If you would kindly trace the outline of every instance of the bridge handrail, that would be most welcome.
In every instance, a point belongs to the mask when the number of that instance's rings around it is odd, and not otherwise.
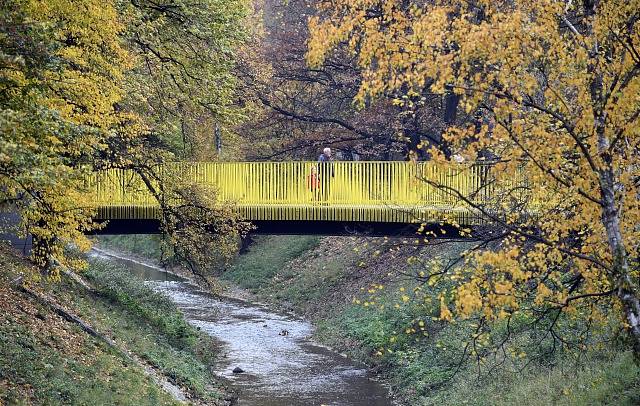
[[[329,209],[346,217],[349,211],[369,211],[373,213],[385,213],[394,210],[413,210],[449,212],[456,213],[466,211],[466,215],[473,211],[460,197],[432,185],[434,183],[454,189],[474,202],[482,204],[492,198],[495,192],[495,187],[492,181],[492,165],[485,162],[442,165],[429,162],[390,161],[338,161],[330,163],[321,163],[305,161],[288,161],[284,162],[222,162],[166,163],[160,169],[159,173],[172,174],[176,179],[189,180],[198,185],[215,190],[216,196],[220,201],[232,202],[251,213],[258,209],[265,210],[260,216],[278,216],[297,217],[296,212],[305,212],[304,216],[332,216]],[[96,206],[116,210],[123,207],[154,208],[157,203],[140,178],[132,171],[112,169],[93,174],[87,182]],[[374,214],[384,221],[397,218],[396,214]],[[513,178],[514,184],[523,180],[520,174]]]

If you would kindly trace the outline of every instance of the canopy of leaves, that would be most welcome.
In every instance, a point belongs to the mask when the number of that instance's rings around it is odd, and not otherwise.
[[[532,315],[534,320],[558,320],[560,314],[602,321],[613,309],[619,317],[619,327],[631,331],[636,353],[640,353],[639,233],[640,119],[640,5],[639,1],[602,0],[576,2],[560,0],[522,1],[466,1],[444,0],[416,1],[321,1],[320,15],[311,19],[308,59],[313,65],[322,65],[336,46],[347,46],[357,58],[364,77],[355,100],[362,102],[394,89],[408,88],[419,94],[426,87],[437,93],[452,89],[462,97],[465,108],[483,118],[480,126],[451,128],[447,136],[454,152],[469,162],[485,156],[497,160],[490,179],[480,186],[496,197],[492,205],[478,207],[493,224],[501,224],[487,239],[500,242],[492,251],[482,250],[486,241],[465,256],[465,265],[436,275],[452,275],[457,284],[442,299],[442,318],[478,316],[485,320],[509,318],[518,313]],[[526,174],[526,182],[513,183],[516,173]],[[434,149],[434,159],[447,158]]]
[[[183,158],[202,157],[202,143],[212,146],[213,124],[222,126],[235,122],[237,115],[232,106],[234,82],[231,72],[234,62],[234,49],[244,38],[244,17],[248,8],[245,0],[207,0],[196,3],[177,1],[18,0],[0,2],[0,199],[5,209],[20,213],[23,232],[34,236],[34,257],[42,268],[53,270],[57,265],[74,266],[79,265],[63,253],[70,242],[84,250],[90,244],[83,233],[91,229],[92,202],[88,200],[83,179],[92,170],[110,167],[134,168],[141,172],[152,173],[155,164],[179,154]]]
[[[211,0],[195,2],[184,0],[166,2],[141,0],[123,3],[122,14],[126,22],[125,38],[130,52],[136,57],[138,64],[127,74],[127,96],[123,104],[127,108],[146,118],[145,123],[160,145],[170,150],[181,159],[213,159],[215,125],[225,128],[238,122],[242,112],[234,103],[235,78],[233,74],[237,48],[246,38],[245,18],[249,12],[248,2],[244,0]]]

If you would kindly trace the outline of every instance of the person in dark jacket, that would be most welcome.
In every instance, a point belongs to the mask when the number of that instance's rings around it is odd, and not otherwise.
[[[332,154],[331,149],[327,147],[323,149],[323,153],[319,156],[318,160],[318,164],[319,163],[329,162],[332,161]]]
[[[323,149],[323,153],[319,156],[318,161],[318,171],[320,191],[320,200],[326,202],[329,200],[330,192],[330,179],[336,176],[335,174],[331,149],[327,147]]]

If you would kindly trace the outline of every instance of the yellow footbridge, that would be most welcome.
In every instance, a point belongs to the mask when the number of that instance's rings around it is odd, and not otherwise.
[[[436,184],[457,190],[464,196],[476,203],[482,203],[491,193],[487,179],[490,173],[490,165],[439,165],[431,163],[395,162],[342,162],[320,163],[319,162],[224,162],[172,163],[158,169],[177,179],[193,183],[211,190],[221,203],[230,204],[246,219],[256,223],[270,223],[272,227],[286,229],[288,225],[296,224],[311,227],[320,223],[359,223],[382,224],[440,223],[444,220],[453,220],[460,224],[473,225],[482,223],[484,219],[462,198],[432,184]],[[114,221],[122,225],[159,219],[159,205],[137,174],[131,171],[114,169],[96,173],[87,182],[97,209],[97,219]]]

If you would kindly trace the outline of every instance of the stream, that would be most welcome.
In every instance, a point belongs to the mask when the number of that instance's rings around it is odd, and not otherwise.
[[[222,351],[215,366],[215,374],[227,378],[239,395],[238,405],[257,406],[337,405],[374,406],[391,405],[386,388],[372,379],[365,366],[357,363],[311,341],[313,327],[310,323],[292,316],[275,312],[262,305],[234,299],[218,297],[207,293],[185,280],[158,267],[135,260],[109,254],[102,251],[93,251],[94,256],[121,265],[145,280],[148,285],[167,296],[181,309],[190,323],[213,337],[220,343]],[[244,373],[232,373],[235,367],[243,369]]]

